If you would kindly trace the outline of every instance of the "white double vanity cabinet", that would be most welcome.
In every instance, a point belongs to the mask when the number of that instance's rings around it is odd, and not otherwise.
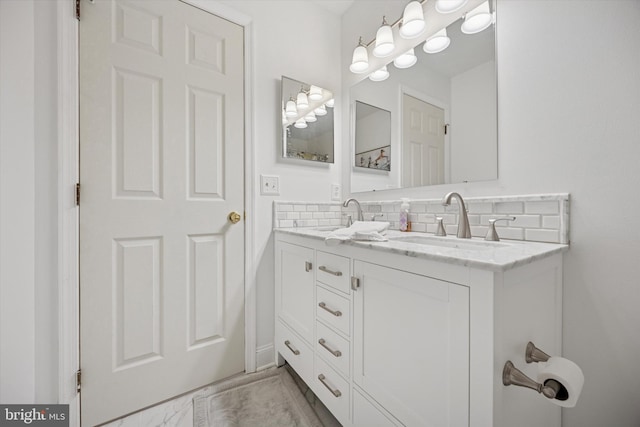
[[[562,258],[566,245],[520,242],[478,243],[478,247],[455,246],[460,239],[447,236],[446,245],[433,246],[410,243],[401,239],[378,243],[352,242],[328,247],[323,240],[327,232],[301,228],[275,230],[275,267],[276,301],[275,347],[280,365],[285,359],[344,426],[495,427],[560,426],[560,409],[532,390],[519,387],[505,387],[502,383],[503,366],[508,359],[525,372],[529,369],[524,359],[526,342],[533,341],[550,354],[561,354]],[[410,234],[389,231],[399,236]]]

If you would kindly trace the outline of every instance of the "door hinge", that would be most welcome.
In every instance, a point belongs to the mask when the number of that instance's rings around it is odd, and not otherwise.
[[[352,276],[351,279],[351,289],[355,291],[360,287],[360,280],[358,277]]]
[[[80,368],[76,373],[76,391],[79,392],[80,392],[81,388],[81,378],[82,374]]]
[[[77,20],[80,20],[80,1],[82,0],[75,0],[75,15]]]
[[[75,190],[75,200],[76,206],[79,206],[80,202],[80,183],[76,183]]]

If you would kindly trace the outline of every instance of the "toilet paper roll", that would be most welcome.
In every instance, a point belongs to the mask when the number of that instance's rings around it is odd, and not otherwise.
[[[547,362],[539,362],[539,368],[538,381],[543,384],[548,380],[553,379],[560,383],[565,388],[553,399],[548,400],[561,407],[574,407],[576,404],[584,384],[584,375],[579,366],[572,361],[561,357],[550,357]]]

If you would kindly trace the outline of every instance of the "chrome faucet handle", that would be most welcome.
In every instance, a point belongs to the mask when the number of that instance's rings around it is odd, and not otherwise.
[[[437,228],[436,232],[435,233],[436,236],[446,236],[447,234],[444,227],[443,222],[443,217],[440,217],[436,216]]]
[[[376,221],[376,218],[383,218],[384,216],[384,214],[375,214],[375,213],[371,215],[371,221]]]
[[[489,241],[499,241],[500,239],[498,235],[495,227],[495,223],[498,221],[515,221],[517,217],[511,216],[507,216],[509,217],[503,217],[492,219],[489,220],[489,228],[486,235],[484,240]]]
[[[350,227],[353,223],[352,219],[352,215],[349,215],[343,214],[344,217],[345,215],[347,219],[346,223],[346,227]]]

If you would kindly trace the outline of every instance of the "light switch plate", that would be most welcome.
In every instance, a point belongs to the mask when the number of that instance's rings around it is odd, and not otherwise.
[[[261,195],[280,195],[279,180],[279,176],[265,175],[261,175]]]
[[[341,199],[341,185],[339,184],[332,184],[331,187],[331,200],[334,201],[340,201]]]

